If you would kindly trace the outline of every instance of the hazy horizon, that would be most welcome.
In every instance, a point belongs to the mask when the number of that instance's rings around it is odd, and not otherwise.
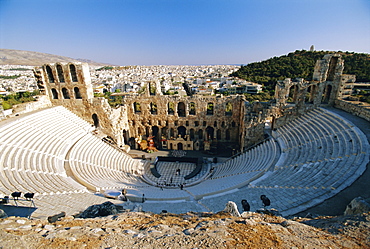
[[[108,0],[104,1],[94,0],[56,0],[52,1],[44,0],[26,1],[0,0],[0,48],[31,51],[91,60],[102,63],[121,65],[239,65],[262,60],[304,49],[308,51],[313,44],[316,50],[370,53],[370,1],[364,0],[264,0],[156,0]]]

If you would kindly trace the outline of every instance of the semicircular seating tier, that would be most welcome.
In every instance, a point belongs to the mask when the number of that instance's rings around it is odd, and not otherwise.
[[[144,193],[148,201],[142,204],[145,211],[159,212],[165,208],[170,212],[178,213],[190,211],[220,211],[228,201],[235,201],[241,209],[240,201],[247,198],[253,210],[261,207],[259,196],[265,193],[271,200],[272,206],[287,215],[302,211],[331,197],[349,185],[363,173],[369,160],[369,144],[365,135],[354,125],[337,115],[324,109],[317,109],[305,114],[273,132],[272,137],[243,153],[222,163],[212,164],[212,170],[204,177],[191,186],[187,186],[183,189],[162,189],[147,183],[142,176],[149,167],[141,160],[136,160],[99,139],[91,133],[91,125],[76,116],[63,107],[56,107],[44,110],[10,121],[0,123],[0,175],[0,194],[7,195],[15,191],[36,192],[35,202],[38,207],[36,214],[43,215],[54,214],[61,211],[76,212],[83,210],[87,206],[105,201],[89,191],[127,188],[129,199],[139,201]],[[171,205],[163,204],[171,201]]]
[[[0,123],[0,197],[7,196],[14,192],[19,191],[23,194],[29,192],[35,193],[34,201],[37,207],[33,215],[35,217],[52,215],[64,211],[70,214],[83,210],[94,203],[104,201],[104,198],[94,195],[83,185],[74,180],[71,176],[67,174],[64,166],[67,153],[75,143],[85,135],[91,132],[91,125],[81,119],[71,112],[62,107],[54,107],[11,120]],[[30,205],[26,201],[23,205]],[[22,204],[21,200],[18,204]]]

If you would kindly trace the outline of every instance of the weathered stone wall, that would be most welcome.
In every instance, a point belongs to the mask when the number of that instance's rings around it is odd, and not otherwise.
[[[13,114],[18,114],[25,113],[41,109],[49,107],[53,106],[52,105],[52,104],[47,96],[43,95],[38,95],[37,97],[37,101],[33,102],[29,102],[20,104],[13,106]]]
[[[34,74],[40,89],[49,97],[51,105],[62,105],[93,125],[115,140],[121,146],[128,144],[133,148],[138,148],[136,141],[152,136],[157,148],[177,149],[183,148],[199,150],[220,148],[225,149],[242,150],[265,139],[265,124],[266,120],[270,121],[272,129],[283,126],[308,111],[321,105],[331,105],[335,103],[337,107],[369,120],[369,110],[361,106],[337,100],[347,95],[352,90],[351,85],[355,80],[355,76],[342,74],[344,62],[338,54],[327,55],[316,63],[313,75],[313,81],[309,82],[302,79],[287,79],[277,82],[274,101],[249,103],[241,96],[181,96],[177,95],[171,96],[162,95],[159,91],[160,86],[156,84],[156,91],[150,91],[151,85],[147,86],[143,94],[123,95],[122,105],[112,109],[105,98],[94,98],[88,66],[84,63],[64,63],[46,64],[41,68],[35,68]],[[175,140],[180,138],[184,140],[181,145]]]
[[[341,109],[352,114],[362,118],[370,122],[370,105],[362,102],[354,101],[336,100],[335,103],[335,107],[339,109]]]
[[[94,98],[93,93],[88,65],[85,63],[57,63],[53,64],[46,64],[40,69],[35,69],[34,72],[36,78],[41,82],[37,83],[45,87],[45,92],[53,105],[62,105],[80,117],[93,125],[115,140],[119,146],[124,145],[123,136],[123,131],[128,129],[127,113],[124,106],[115,109],[110,107],[110,106],[105,98]]]
[[[243,127],[243,105],[244,101],[241,96],[215,98],[211,96],[177,96],[147,95],[126,96],[122,102],[127,108],[127,115],[129,122],[129,129],[127,137],[129,140],[143,136],[148,137],[153,135],[158,147],[160,145],[159,140],[172,140],[180,136],[184,138],[189,139],[195,143],[194,147],[204,149],[204,141],[211,141],[218,144],[230,144],[239,145],[240,141],[240,128]]]

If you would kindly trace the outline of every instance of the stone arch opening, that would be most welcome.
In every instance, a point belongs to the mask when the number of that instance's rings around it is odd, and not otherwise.
[[[180,141],[177,145],[177,149],[179,150],[183,150],[183,145]]]
[[[168,133],[167,135],[168,131],[167,127],[162,127],[161,130],[162,139],[167,139],[168,135]]]
[[[63,70],[61,65],[59,64],[57,64],[56,69],[57,67],[57,71],[59,82],[63,83],[65,82]]]
[[[156,103],[151,102],[150,105],[150,111],[152,115],[156,115],[157,113],[157,107]]]
[[[174,103],[173,102],[169,102],[168,105],[168,114],[170,115],[174,115]]]
[[[54,83],[55,81],[53,73],[51,68],[48,64],[46,67],[46,71],[49,81],[49,83]]]
[[[337,57],[331,57],[329,64],[329,70],[328,68],[327,79],[325,80],[329,81],[333,81],[334,79],[336,66],[339,58]]]
[[[190,102],[189,105],[189,115],[196,115],[196,110],[195,103],[194,102]]]
[[[221,135],[221,131],[219,128],[217,131],[217,135],[216,136],[217,140],[221,140],[222,139]]]
[[[122,132],[122,134],[125,146],[126,145],[130,143],[128,143],[129,141],[129,132],[124,129]]]
[[[214,138],[214,128],[210,126],[209,125],[206,129],[206,139],[209,140],[213,140]]]
[[[228,128],[225,133],[226,133],[225,136],[225,140],[230,140],[231,139],[230,136],[230,131]]]
[[[327,85],[325,88],[325,90],[323,94],[322,101],[323,104],[327,104],[329,103],[332,90],[332,85]]]
[[[75,99],[82,99],[82,97],[80,91],[78,87],[74,87],[74,91]]]
[[[62,92],[64,100],[65,99],[70,99],[70,97],[69,92],[67,88],[62,88]]]
[[[159,128],[158,126],[153,126],[152,129],[152,136],[154,137],[153,139],[155,143],[156,148],[160,139]]]
[[[56,89],[54,88],[51,89],[51,90],[53,98],[54,99],[58,99],[58,93]]]
[[[76,72],[76,68],[74,64],[70,64],[69,66],[70,72],[70,74],[72,82],[78,82],[77,74]]]
[[[290,103],[295,103],[297,98],[297,92],[298,88],[297,85],[294,85],[290,87],[289,90],[288,98],[287,102]]]
[[[159,133],[159,127],[157,126],[153,126],[152,129],[152,136],[157,137]]]
[[[227,104],[226,102],[225,111],[225,116],[232,116],[232,111],[233,107],[232,109],[232,103],[228,102]]]
[[[214,104],[211,102],[207,104],[207,110],[206,115],[213,115],[214,113]]]
[[[204,130],[200,129],[198,131],[198,137],[199,139],[203,139],[203,131]]]
[[[172,128],[170,128],[170,137],[173,138],[174,138],[174,129]]]
[[[94,113],[92,116],[93,121],[95,128],[99,128],[99,120],[98,115]]]
[[[184,126],[180,126],[176,129],[178,130],[178,135],[179,135],[183,138],[185,138],[186,132],[186,128]]]
[[[178,105],[178,116],[181,117],[185,117],[186,115],[186,108],[184,102],[179,102]]]
[[[309,103],[309,104],[313,102],[312,100],[312,96],[313,88],[315,86],[311,85],[309,86],[308,86],[306,91],[305,98],[305,103]]]
[[[190,139],[193,140],[195,139],[195,133],[194,129],[190,129]]]
[[[133,105],[135,114],[137,114],[141,113],[141,107],[140,103],[136,102],[134,102]]]

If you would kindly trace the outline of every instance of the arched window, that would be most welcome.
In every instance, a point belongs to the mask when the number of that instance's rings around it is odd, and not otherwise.
[[[150,110],[151,114],[156,115],[157,113],[157,105],[154,103],[150,103]]]
[[[61,65],[57,64],[57,67],[56,65],[59,81],[59,82],[63,82],[61,83],[65,82],[64,77],[63,70]]]
[[[168,105],[168,114],[170,115],[174,115],[174,103],[173,102],[169,102]]]
[[[288,102],[292,103],[296,102],[297,94],[297,85],[294,85],[289,88]]]
[[[232,109],[232,103],[226,103],[225,110],[225,116],[232,116],[232,111],[233,107]]]
[[[94,124],[95,128],[98,128],[99,126],[99,120],[97,114],[93,114],[92,117]]]
[[[185,109],[185,104],[183,102],[179,102],[178,105],[178,116],[180,117],[184,117],[186,116]]]
[[[336,65],[337,67],[338,59],[340,58],[336,57],[332,57],[330,60],[329,64],[329,68],[327,72],[327,79],[325,80],[329,81],[333,81],[334,80]]]
[[[49,83],[54,83],[55,81],[51,67],[48,65],[47,64],[46,69],[47,74],[49,81]]]
[[[203,139],[203,130],[201,129],[199,130],[198,131],[198,137],[199,139]]]
[[[221,131],[219,128],[217,131],[217,140],[221,140]]]
[[[75,87],[74,89],[75,99],[82,99],[82,97],[80,91],[78,87]]]
[[[194,102],[190,102],[189,105],[189,115],[196,115],[196,111],[195,104]]]
[[[126,144],[127,146],[129,139],[128,131],[127,131],[124,129],[122,133],[123,138],[124,142],[124,144]]]
[[[76,74],[76,69],[75,65],[71,64],[69,65],[70,73],[70,74],[72,82],[78,82],[77,73]]]
[[[214,121],[214,127],[217,128],[217,121]]]
[[[225,127],[225,121],[222,121],[221,126],[221,127]]]
[[[141,107],[140,103],[136,102],[134,102],[133,105],[135,114],[137,114],[141,113]]]
[[[332,90],[332,85],[327,85],[323,93],[322,98],[322,102],[323,104],[327,104],[329,103]]]
[[[58,99],[58,93],[56,89],[54,88],[51,89],[51,90],[53,97],[53,99]]]
[[[236,127],[236,124],[233,120],[231,124],[232,127]]]
[[[180,135],[183,139],[185,137],[186,133],[186,128],[183,126],[179,126],[177,130],[178,130],[178,135]]]
[[[207,106],[207,110],[206,115],[213,115],[214,113],[214,104],[212,103],[208,103]]]
[[[190,129],[190,139],[193,140],[194,140],[195,136],[195,134],[194,129]]]
[[[207,140],[213,140],[214,138],[214,128],[209,126],[206,128]]]
[[[65,99],[70,99],[70,95],[69,94],[68,89],[64,88],[62,88],[62,92],[64,100]]]
[[[230,131],[228,128],[226,131],[226,138],[224,139],[229,140],[230,140]]]

